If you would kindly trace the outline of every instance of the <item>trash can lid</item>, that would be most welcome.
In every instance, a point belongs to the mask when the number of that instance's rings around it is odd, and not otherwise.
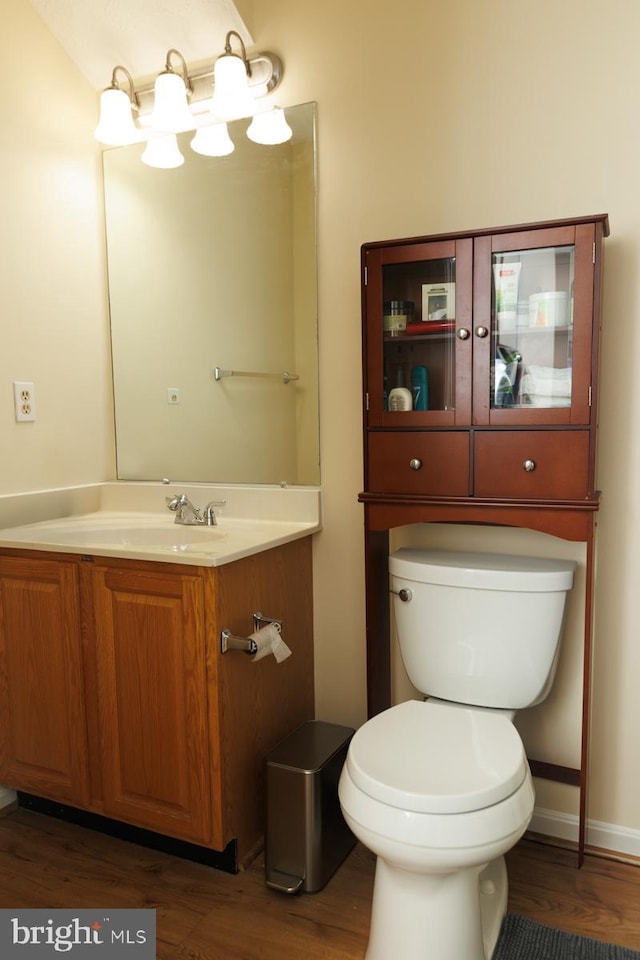
[[[346,746],[355,732],[353,728],[322,721],[308,721],[274,747],[267,756],[267,763],[272,766],[284,766],[308,773],[313,773],[319,770],[337,751]]]

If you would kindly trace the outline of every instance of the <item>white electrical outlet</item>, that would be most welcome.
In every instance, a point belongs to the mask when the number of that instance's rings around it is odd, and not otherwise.
[[[34,384],[33,382],[15,381],[13,383],[14,396],[15,418],[17,422],[30,421],[36,421]]]
[[[167,404],[180,404],[180,389],[176,387],[167,387]]]

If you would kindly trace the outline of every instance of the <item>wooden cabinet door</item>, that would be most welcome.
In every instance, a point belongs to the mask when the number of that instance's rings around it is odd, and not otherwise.
[[[204,591],[201,576],[117,568],[104,565],[93,569],[93,613],[96,650],[96,684],[101,742],[104,814],[168,835],[194,842],[209,843],[211,839],[210,780],[207,726],[207,694],[204,622]]]
[[[84,805],[89,798],[85,704],[83,688],[82,648],[77,567],[69,562],[3,557],[0,561],[0,781],[5,785],[78,806]]]
[[[468,426],[471,418],[472,324],[472,241],[469,237],[439,241],[363,246],[363,313],[365,409],[367,427],[403,428]],[[410,408],[393,403],[393,390],[399,387],[409,390],[413,397]],[[393,308],[409,311],[401,329],[393,328],[393,317],[384,315]],[[420,370],[424,378],[423,399],[419,401],[415,373]]]

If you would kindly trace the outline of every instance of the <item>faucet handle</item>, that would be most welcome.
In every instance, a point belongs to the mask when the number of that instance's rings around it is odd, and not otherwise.
[[[215,514],[214,507],[221,507],[226,505],[226,499],[221,501],[210,501],[205,507],[203,512],[205,523],[208,525],[217,525],[217,519]]]

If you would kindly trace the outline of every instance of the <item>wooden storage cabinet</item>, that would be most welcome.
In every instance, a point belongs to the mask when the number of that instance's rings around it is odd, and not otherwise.
[[[410,444],[403,431],[467,430],[471,477],[469,488],[453,481],[447,491],[440,489],[441,473],[434,484],[433,470],[417,470],[405,492],[453,496],[486,495],[486,461],[477,472],[473,457],[485,448],[485,440],[474,435],[489,428],[509,428],[509,441],[515,441],[515,431],[545,428],[566,433],[567,428],[595,429],[602,240],[609,230],[605,216],[567,221],[473,233],[367,244],[362,249],[366,468],[365,489],[389,491],[388,478],[380,476],[380,449],[399,472],[392,482],[408,478],[403,464]],[[565,459],[566,488],[559,487],[557,473],[552,488],[541,481],[538,493],[530,476],[522,485],[539,499],[594,498],[594,444],[590,441],[587,468],[576,462],[574,444],[553,453]],[[506,310],[500,283],[503,275],[514,275],[512,309]],[[427,372],[427,404],[417,402],[417,371]],[[413,393],[410,409],[397,409],[397,388]],[[492,495],[520,497],[519,483]],[[457,463],[461,435],[450,435]],[[582,482],[569,482],[570,472],[580,466]],[[443,441],[431,433],[434,452]],[[398,326],[395,315],[401,307],[405,314]],[[541,439],[532,433],[530,443],[536,447]],[[379,431],[390,431],[386,441],[380,438]]]
[[[414,523],[473,523],[523,527],[586,544],[585,624],[581,760],[578,769],[530,760],[533,773],[580,787],[579,861],[584,851],[595,515],[600,502],[595,480],[598,362],[603,241],[610,231],[606,214],[576,219],[365,244],[362,249],[364,488],[359,498],[364,505],[368,702],[370,716],[391,705],[388,573],[389,529]]]
[[[235,839],[238,864],[257,853],[263,834],[264,759],[270,748],[314,715],[311,558],[310,537],[214,569],[169,564],[6,550],[0,554],[0,782],[10,787],[221,852]],[[283,621],[283,634],[294,655],[279,665],[272,656],[255,663],[243,652],[220,653],[221,630],[245,636],[252,632],[254,611]]]

